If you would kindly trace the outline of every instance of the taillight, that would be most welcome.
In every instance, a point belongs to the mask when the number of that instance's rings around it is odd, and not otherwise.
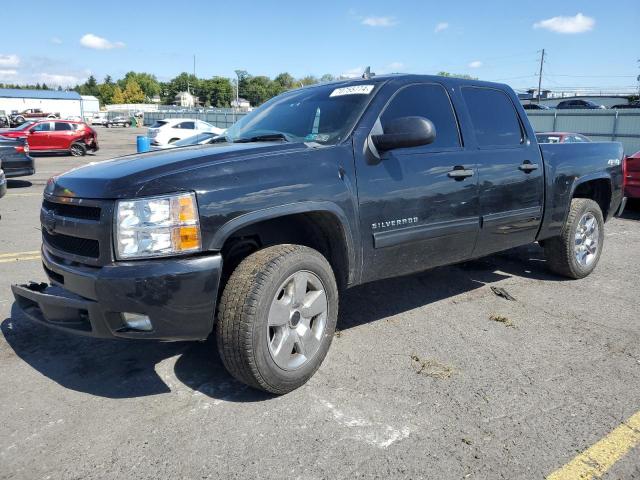
[[[22,153],[25,152],[25,148],[22,146],[18,146],[14,147],[15,149],[18,153]]]

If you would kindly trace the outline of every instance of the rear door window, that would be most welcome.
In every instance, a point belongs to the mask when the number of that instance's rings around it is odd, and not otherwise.
[[[524,135],[518,115],[511,100],[503,91],[491,88],[473,87],[462,87],[462,93],[470,115],[477,142],[480,147],[510,147],[522,145],[524,139]]]
[[[176,125],[174,128],[183,129],[195,129],[195,122],[191,121],[184,121],[186,122],[182,122]]]
[[[419,148],[435,149],[460,147],[460,137],[456,118],[448,95],[445,89],[439,84],[419,84],[405,87],[396,94],[386,108],[380,118],[383,130],[389,121],[398,118],[409,116],[418,116],[426,118],[434,124],[436,131],[436,139],[432,144]]]
[[[72,125],[68,123],[60,122],[55,122],[55,131],[68,131],[73,130]]]

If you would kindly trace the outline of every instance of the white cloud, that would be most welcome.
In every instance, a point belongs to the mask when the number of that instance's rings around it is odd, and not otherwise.
[[[357,67],[347,70],[341,74],[342,77],[351,78],[357,78],[361,76],[362,75],[364,71],[364,67]]]
[[[17,55],[13,54],[6,55],[0,54],[0,66],[5,67],[11,67],[16,66],[20,64],[20,59]]]
[[[50,39],[51,44],[60,45],[64,42],[58,37],[55,36]]]
[[[439,33],[449,28],[449,23],[447,22],[441,22],[437,24],[434,29],[434,33]]]
[[[0,69],[0,77],[5,77],[14,76],[18,74],[17,70],[13,69]]]
[[[81,45],[87,48],[95,49],[100,50],[106,50],[116,48],[122,48],[126,45],[122,42],[112,42],[105,38],[89,33],[83,36],[80,40]]]
[[[35,78],[41,83],[46,83],[51,84],[57,86],[72,86],[79,83],[83,83],[84,79],[74,75],[42,73],[35,75]]]
[[[393,17],[386,16],[380,17],[371,16],[363,18],[361,23],[368,26],[375,27],[391,27],[397,25],[397,20]]]
[[[478,68],[482,67],[483,64],[482,61],[476,60],[471,62],[468,65],[469,68]]]
[[[592,30],[595,24],[595,19],[591,17],[586,16],[581,13],[578,13],[574,16],[557,16],[534,23],[533,28],[538,29],[542,28],[553,32],[565,34],[573,34],[586,32]]]

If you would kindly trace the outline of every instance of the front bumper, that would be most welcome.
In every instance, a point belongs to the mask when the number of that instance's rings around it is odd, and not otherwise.
[[[222,257],[218,255],[118,263],[99,268],[83,266],[63,261],[43,250],[42,255],[43,265],[52,285],[42,284],[12,285],[12,289],[17,305],[28,318],[37,322],[57,329],[94,337],[109,338],[113,337],[165,340],[199,340],[207,338],[213,328],[216,302],[222,267]],[[130,330],[123,322],[122,311],[146,315],[150,318],[153,329],[149,331]]]
[[[31,167],[23,167],[19,168],[7,168],[5,172],[6,178],[12,178],[26,176],[30,176],[35,174],[35,168]]]

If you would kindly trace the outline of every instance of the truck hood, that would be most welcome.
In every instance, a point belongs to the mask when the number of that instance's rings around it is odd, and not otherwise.
[[[131,198],[169,193],[185,189],[184,185],[176,187],[179,182],[174,181],[184,171],[212,167],[222,168],[225,163],[243,161],[251,158],[285,154],[313,148],[303,143],[261,142],[257,143],[224,144],[176,148],[168,150],[137,154],[89,164],[66,172],[49,180],[44,192],[50,195],[94,199],[108,199]]]

